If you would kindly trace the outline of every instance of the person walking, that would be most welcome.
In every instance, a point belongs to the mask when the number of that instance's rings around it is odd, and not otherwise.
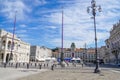
[[[83,64],[84,66],[83,62],[84,61],[81,61],[81,65],[83,69]]]

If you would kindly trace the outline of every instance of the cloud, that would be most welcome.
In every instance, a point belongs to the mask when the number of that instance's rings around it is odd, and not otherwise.
[[[31,10],[28,6],[23,3],[22,0],[18,0],[14,1],[10,0],[4,0],[6,1],[2,1],[2,6],[5,6],[3,7],[2,8],[0,12],[1,12],[5,15],[3,16],[6,16],[6,18],[11,19],[13,20],[15,15],[16,10],[17,11],[17,15],[16,13],[17,17],[17,20],[23,20],[27,17],[26,12],[30,12]]]
[[[34,30],[39,30],[39,27],[30,27],[27,29]]]
[[[26,30],[16,30],[17,33],[26,33],[28,31]]]
[[[91,47],[91,45],[94,46],[94,30],[93,19],[91,19],[92,15],[90,12],[88,15],[87,10],[87,6],[90,6],[91,4],[90,0],[33,0],[35,1],[31,0],[3,0],[1,4],[3,6],[0,12],[2,13],[2,15],[6,16],[7,20],[10,19],[14,20],[15,11],[18,10],[17,17],[17,22],[16,26],[18,25],[16,33],[22,37],[24,40],[29,42],[33,44],[37,44],[38,43],[43,44],[50,47],[61,47],[61,36],[62,16],[62,10],[61,6],[63,6],[64,16],[64,47],[70,47],[71,43],[74,42],[75,42],[77,47],[83,47],[84,44],[87,43],[87,45]],[[96,0],[97,5],[101,5],[102,9],[102,12],[100,13],[97,12],[96,16],[96,20],[97,36],[99,46],[104,45],[99,43],[104,43],[105,39],[107,39],[109,36],[109,32],[113,25],[114,24],[120,19],[120,6],[119,8],[120,1],[118,0],[111,1],[109,0]],[[37,38],[39,37],[40,39],[38,40]],[[31,40],[31,38],[33,39],[35,40]],[[22,24],[21,22],[22,20]]]
[[[28,27],[24,24],[20,24],[22,25],[19,25],[19,27],[24,28]]]
[[[43,5],[47,3],[45,0],[34,0],[34,5],[38,6]]]
[[[85,2],[83,1],[82,1],[83,3],[82,4],[78,3],[71,5],[66,7],[64,6],[64,36],[64,47],[69,47],[72,42],[75,42],[77,46],[78,47],[83,46],[86,42],[88,45],[93,44],[94,40],[94,34],[93,19],[90,19],[91,15],[86,12],[86,8],[90,5],[90,1],[89,4],[88,6],[88,1],[86,4],[86,2],[87,0]],[[108,0],[106,1],[102,0],[102,1],[99,2],[98,0],[97,4],[101,3],[99,4],[105,3],[101,6],[103,6],[103,10],[104,9],[107,11],[102,10],[104,11],[103,12],[98,14],[98,12],[96,17],[97,27],[97,34],[98,42],[102,41],[103,43],[109,36],[109,32],[112,27],[112,26],[117,19],[114,19],[120,15],[119,11],[115,10],[116,8],[119,9],[120,9],[118,2],[118,0],[114,0],[116,1],[111,3],[112,2]],[[61,25],[62,21],[62,11],[60,8],[61,11],[52,13],[51,15],[47,16],[48,19],[50,23]],[[61,43],[60,38],[55,39],[51,40],[51,43],[59,44]],[[60,2],[64,3],[68,1],[63,0]],[[75,0],[77,1],[79,0]],[[59,29],[61,29],[60,27]],[[106,6],[108,7],[105,7]]]

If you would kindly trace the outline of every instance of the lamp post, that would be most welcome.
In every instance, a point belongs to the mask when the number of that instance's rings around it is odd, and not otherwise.
[[[96,67],[94,71],[96,73],[100,72],[99,67],[98,55],[97,50],[97,41],[96,28],[96,14],[97,8],[100,13],[101,11],[101,6],[97,6],[96,3],[96,1],[94,0],[91,1],[91,6],[88,6],[87,9],[88,14],[90,12],[90,8],[91,8],[91,12],[93,16],[94,21],[94,25],[95,39],[95,51],[96,57],[95,55],[96,63]]]

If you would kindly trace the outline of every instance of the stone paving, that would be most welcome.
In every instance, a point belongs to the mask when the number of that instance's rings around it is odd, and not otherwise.
[[[95,68],[85,67],[84,68],[74,69],[54,69],[53,71],[51,70],[45,72],[39,73],[34,75],[21,78],[17,79],[18,80],[120,80],[120,75],[119,71],[117,72],[113,71],[109,69],[107,69],[101,70],[103,71],[99,74],[97,73],[93,73],[94,69]]]
[[[42,66],[42,69],[39,69],[39,66],[35,67],[33,65],[33,67],[31,66],[28,70],[25,66],[25,68],[20,67],[16,68],[14,66],[12,67],[7,67],[5,68],[1,67],[0,70],[0,80],[120,80],[120,69],[118,68],[100,68],[102,69],[100,74],[97,74],[93,73],[94,69],[94,67],[90,66],[92,67],[85,66],[85,64],[82,68],[82,65],[78,64],[77,65],[69,64],[69,66],[65,65],[67,66],[65,68],[61,68],[60,65],[56,65],[58,66],[54,67],[54,70],[51,70],[51,66],[47,67]]]
[[[46,69],[40,69],[42,70],[38,69],[30,69],[20,68],[14,69],[16,68],[0,68],[0,80],[15,80],[21,77],[23,77],[35,74],[46,71]]]

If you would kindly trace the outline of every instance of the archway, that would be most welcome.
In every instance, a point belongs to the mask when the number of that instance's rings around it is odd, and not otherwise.
[[[3,52],[1,55],[2,62],[3,62],[4,56]]]
[[[6,63],[8,63],[9,59],[9,54],[7,54],[6,57]]]

